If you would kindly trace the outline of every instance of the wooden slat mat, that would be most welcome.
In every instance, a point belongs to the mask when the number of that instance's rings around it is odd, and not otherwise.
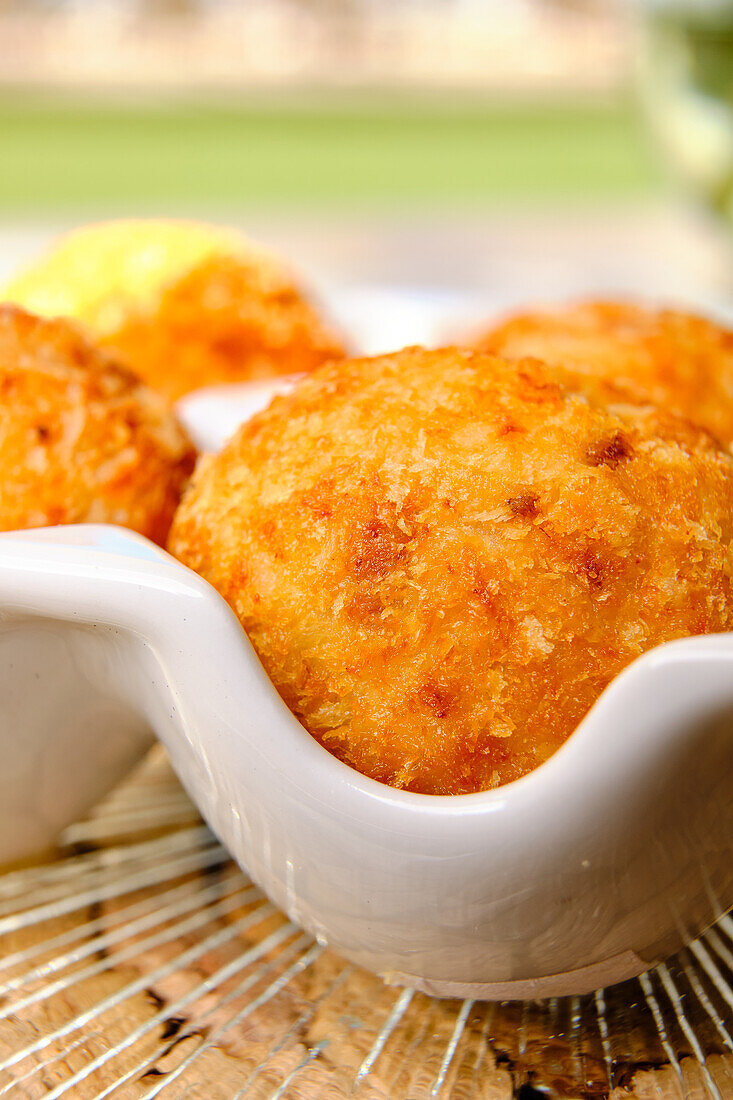
[[[527,1004],[442,1001],[391,988],[321,947],[274,910],[204,827],[159,750],[88,820],[67,829],[57,860],[0,875],[0,1098],[181,1098],[207,1100],[242,1098],[393,1100],[439,1097],[457,1100],[533,1096],[673,1098],[733,1098],[733,923],[728,917],[676,959],[635,981],[586,997]]]

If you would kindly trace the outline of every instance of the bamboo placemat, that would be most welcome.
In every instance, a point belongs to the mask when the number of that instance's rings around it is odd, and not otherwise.
[[[55,859],[0,875],[0,1098],[181,1098],[203,1100],[246,1098],[393,1100],[501,1098],[591,1097],[722,1100],[733,1097],[733,923],[728,917],[676,959],[636,980],[589,997],[521,1004],[442,1001],[384,986],[376,977],[349,965],[288,922],[239,871],[206,828],[172,774],[162,750],[156,749],[138,772],[85,821],[68,829]]]

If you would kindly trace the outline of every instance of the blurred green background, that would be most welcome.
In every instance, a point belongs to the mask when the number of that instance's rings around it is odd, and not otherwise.
[[[646,193],[655,186],[657,176],[628,96],[594,102],[467,102],[456,96],[447,104],[426,97],[420,100],[382,95],[342,96],[335,107],[318,98],[235,106],[183,103],[132,105],[116,102],[86,106],[69,98],[54,103],[49,96],[0,96],[0,208],[19,211],[40,207],[79,206],[99,199],[131,205],[162,201],[182,205],[188,202],[305,203],[481,202],[498,199],[535,201]]]
[[[723,14],[701,27],[663,21],[664,0],[649,8],[639,0],[228,0],[0,0],[0,278],[39,253],[54,234],[78,222],[131,214],[193,216],[238,224],[330,285],[371,283],[437,286],[480,293],[497,302],[549,295],[628,292],[694,300],[730,299],[731,265],[725,222],[730,166],[728,113],[695,82],[699,57],[733,56],[733,0],[705,0],[705,8]]]
[[[631,86],[632,27],[619,0],[249,0],[245,5],[232,0],[0,0],[0,212],[76,209],[103,202],[128,208],[152,203],[232,205],[493,204],[498,200],[537,202],[648,193],[658,181],[636,115]]]

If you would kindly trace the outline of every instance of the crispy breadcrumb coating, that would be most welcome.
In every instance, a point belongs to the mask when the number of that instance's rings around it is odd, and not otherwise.
[[[292,283],[281,277],[274,279],[240,257],[215,256],[163,289],[154,315],[133,315],[103,342],[138,372],[148,383],[174,399],[200,386],[266,378],[279,374],[308,373],[328,359],[343,357],[343,348]]]
[[[194,462],[194,449],[162,398],[92,345],[66,320],[43,320],[13,306],[0,305],[0,530],[82,522],[105,522],[123,525],[163,543],[182,490]]]
[[[700,424],[726,447],[733,443],[733,333],[700,316],[668,310],[652,310],[624,302],[583,302],[563,308],[518,313],[471,342],[483,350],[507,358],[535,357],[577,374],[577,386],[608,401],[624,397],[637,405],[649,402],[678,413]]]
[[[173,553],[212,583],[235,610],[280,694],[308,730],[331,752],[366,775],[396,787],[437,794],[473,792],[509,782],[539,765],[565,741],[609,682],[643,651],[670,639],[731,628],[733,461],[702,430],[652,409],[612,408],[564,390],[553,371],[534,361],[511,363],[471,350],[412,348],[389,356],[327,365],[242,427],[220,455],[202,460],[173,523],[169,545]]]
[[[345,354],[340,340],[309,301],[284,262],[256,246],[232,230],[185,221],[123,220],[84,227],[64,237],[46,257],[11,281],[5,297],[46,316],[67,315],[84,324],[92,335],[131,367],[146,382],[173,399],[202,386],[310,371],[325,361]]]

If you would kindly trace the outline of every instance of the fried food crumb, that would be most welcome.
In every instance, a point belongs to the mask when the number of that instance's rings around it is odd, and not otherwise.
[[[123,525],[163,544],[184,485],[195,463],[193,447],[163,399],[90,343],[67,321],[41,319],[11,305],[0,306],[0,531],[81,522],[104,522]]]
[[[625,302],[589,301],[563,307],[517,313],[470,341],[473,345],[487,352],[515,360],[530,356],[565,369],[568,383],[609,403],[622,400],[638,405],[649,402],[683,416],[701,425],[726,448],[733,444],[733,332],[701,316],[667,309],[656,310]]]
[[[430,794],[468,793],[507,783],[531,771],[563,744],[610,681],[643,651],[677,637],[731,629],[733,461],[702,429],[653,408],[610,407],[564,388],[561,375],[535,361],[508,362],[481,352],[409,349],[392,355],[325,366],[242,428],[221,454],[200,466],[173,524],[169,548],[216,587],[237,613],[277,689],[308,731],[341,760],[382,783]]]

